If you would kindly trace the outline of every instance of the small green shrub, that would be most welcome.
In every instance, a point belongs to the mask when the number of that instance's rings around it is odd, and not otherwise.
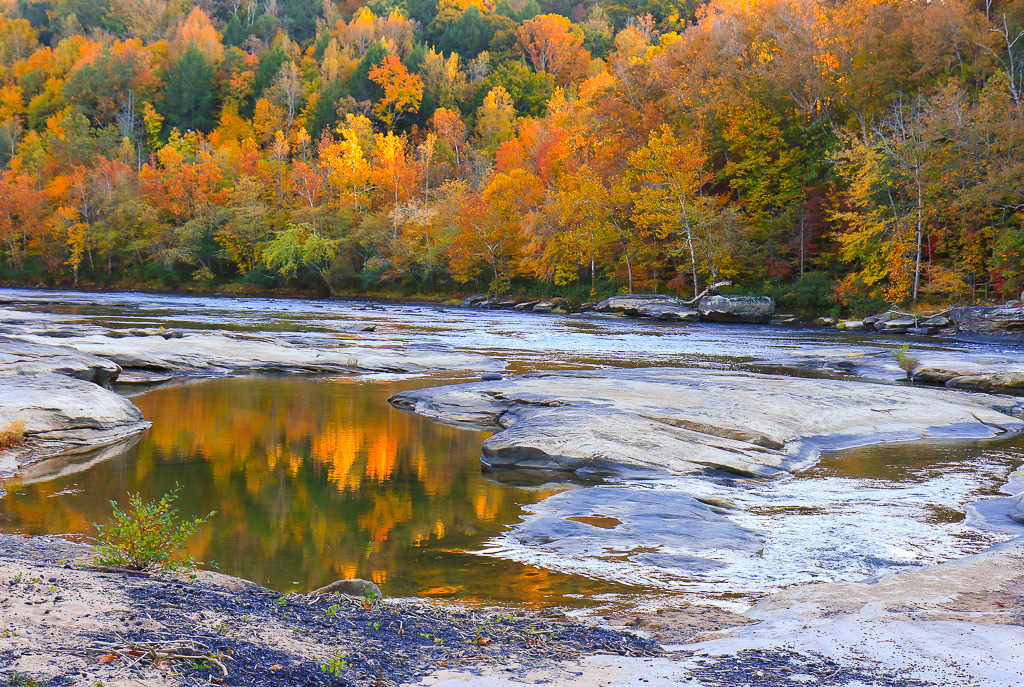
[[[213,511],[206,516],[185,520],[179,520],[178,510],[171,505],[178,495],[176,489],[163,495],[159,500],[144,502],[139,494],[128,494],[129,509],[121,510],[116,501],[110,501],[114,512],[105,526],[94,523],[97,533],[98,564],[134,570],[171,571],[181,569],[194,570],[203,563],[183,554],[185,539],[199,531],[199,527],[217,512]]]
[[[333,676],[338,677],[342,677],[351,664],[342,653],[337,653],[320,662],[320,668],[322,672]]]
[[[919,362],[917,358],[908,355],[909,349],[909,344],[902,344],[893,354],[897,360],[899,365],[906,373],[907,379],[911,379],[913,371]]]

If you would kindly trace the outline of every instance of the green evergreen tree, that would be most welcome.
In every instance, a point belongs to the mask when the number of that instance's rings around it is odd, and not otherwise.
[[[370,80],[368,75],[370,70],[382,61],[389,53],[386,44],[382,41],[377,41],[371,44],[353,73],[349,83],[349,93],[358,101],[377,101],[383,98],[383,91],[380,86]]]
[[[259,67],[254,78],[252,91],[251,95],[240,112],[243,116],[252,117],[255,110],[255,102],[262,95],[263,91],[272,84],[283,63],[288,59],[286,54],[279,46],[261,56]]]
[[[493,36],[493,27],[486,21],[478,8],[474,5],[470,5],[451,25],[447,27],[438,40],[438,46],[444,53],[457,52],[465,60],[471,60],[478,56],[482,51],[486,50]]]
[[[240,46],[247,36],[247,33],[236,11],[227,24],[224,31],[222,41],[225,46]]]
[[[498,0],[495,7],[495,15],[503,16],[515,20],[519,17],[508,0]]]
[[[285,0],[281,9],[285,25],[288,31],[289,37],[299,43],[305,43],[315,37],[317,19],[322,16],[322,4],[303,0]]]
[[[207,131],[213,126],[212,108],[213,102],[212,81],[214,69],[206,64],[205,58],[195,45],[190,45],[180,59],[169,71],[164,85],[162,105],[167,124],[182,131],[192,130]]]
[[[425,61],[426,51],[426,43],[420,42],[415,44],[410,52],[403,60],[403,64],[411,73],[415,74],[419,73],[421,67]]]
[[[554,92],[554,79],[545,72],[535,72],[521,59],[517,61],[504,62],[482,81],[477,92],[475,107],[478,108],[482,105],[484,97],[495,87],[502,86],[512,98],[517,114],[521,116],[544,117],[547,112],[547,103]]]
[[[518,19],[522,22],[536,17],[546,13],[544,11],[536,0],[528,0],[528,1],[519,15]]]
[[[338,120],[337,108],[338,102],[348,96],[348,85],[338,79],[323,87],[312,111],[308,126],[308,132],[314,141],[318,140],[324,131],[333,129]]]

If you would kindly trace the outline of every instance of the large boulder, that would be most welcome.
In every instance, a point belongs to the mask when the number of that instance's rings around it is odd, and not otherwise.
[[[953,308],[950,313],[949,320],[959,331],[978,334],[993,335],[1007,335],[1024,336],[1024,305],[991,307],[983,306],[973,306]]]
[[[561,309],[565,303],[564,299],[556,297],[536,303],[532,308],[532,312],[545,313],[549,313]]]
[[[637,311],[640,316],[666,321],[699,321],[699,315],[698,311],[688,306],[665,302],[660,302],[643,305],[637,308]]]
[[[918,322],[916,318],[912,316],[898,316],[894,317],[886,317],[878,320],[874,325],[874,330],[892,333],[904,333],[911,329],[917,328]]]
[[[149,426],[140,410],[125,397],[92,383],[53,373],[0,376],[0,428],[12,423],[22,423],[26,443],[7,450],[0,450],[0,472],[13,472],[23,464],[51,456],[93,449],[126,439]]]
[[[1024,493],[1015,497],[1011,503],[1011,506],[1006,515],[1012,520],[1019,523],[1024,524]]]
[[[612,296],[594,306],[594,312],[621,314],[636,317],[644,316],[640,309],[656,305],[673,305],[679,307],[688,307],[683,300],[676,297],[664,294],[652,294],[628,294]]]
[[[336,581],[310,592],[310,595],[322,595],[335,593],[339,593],[347,596],[364,598],[379,599],[383,598],[380,588],[373,582],[358,578],[350,578]]]
[[[710,295],[702,298],[697,306],[701,319],[714,322],[764,324],[770,322],[775,310],[775,301],[769,297]]]

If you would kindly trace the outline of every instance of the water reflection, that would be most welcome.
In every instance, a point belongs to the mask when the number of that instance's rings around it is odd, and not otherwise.
[[[198,381],[160,389],[133,399],[154,425],[135,446],[82,472],[33,484],[7,484],[8,495],[0,500],[0,529],[25,533],[88,533],[91,522],[104,520],[110,513],[108,501],[138,490],[149,499],[180,483],[179,507],[184,515],[219,511],[192,544],[190,554],[217,561],[222,571],[284,590],[307,590],[341,577],[361,576],[382,583],[388,595],[450,595],[465,599],[556,602],[562,594],[623,591],[627,588],[465,554],[519,518],[521,505],[540,500],[560,487],[519,488],[482,476],[478,454],[486,433],[453,428],[393,409],[385,399],[399,390],[424,385],[424,380],[379,382],[293,377],[254,377]]]

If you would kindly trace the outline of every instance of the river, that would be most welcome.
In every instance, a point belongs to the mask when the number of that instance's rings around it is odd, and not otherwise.
[[[1011,528],[987,526],[972,504],[995,497],[1024,459],[1024,442],[1018,440],[956,445],[919,443],[861,448],[830,456],[795,476],[766,481],[686,478],[647,480],[645,488],[677,490],[724,503],[727,518],[763,536],[761,549],[701,552],[717,564],[687,570],[687,547],[659,551],[682,562],[677,565],[640,565],[608,551],[575,556],[546,554],[510,538],[508,528],[548,496],[580,485],[560,479],[513,480],[481,471],[478,453],[487,433],[442,425],[392,408],[386,397],[403,389],[468,380],[463,374],[335,376],[271,375],[178,380],[141,393],[123,388],[154,425],[128,448],[77,473],[26,484],[13,480],[0,484],[0,531],[30,534],[51,533],[85,536],[110,513],[109,501],[137,491],[150,498],[180,484],[179,508],[188,515],[219,511],[190,545],[193,556],[216,561],[222,571],[282,590],[305,591],[343,576],[374,578],[390,596],[419,595],[466,600],[568,605],[659,591],[724,598],[759,595],[798,583],[863,579],[879,573],[962,557],[1020,533]],[[266,333],[298,342],[482,353],[504,363],[508,373],[611,367],[682,366],[785,371],[793,374],[843,376],[835,371],[802,369],[779,363],[811,351],[894,349],[908,340],[917,349],[1020,354],[1017,345],[918,337],[892,337],[764,326],[662,323],[606,317],[549,315],[400,304],[257,298],[0,290],[0,301],[20,310],[70,315],[83,324],[115,328],[216,329]],[[600,512],[591,524],[603,526]]]

